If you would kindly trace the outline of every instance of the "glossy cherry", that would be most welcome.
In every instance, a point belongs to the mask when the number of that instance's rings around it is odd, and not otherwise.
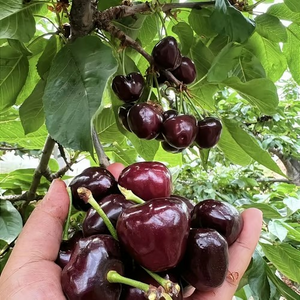
[[[179,149],[183,149],[189,147],[194,141],[196,137],[198,130],[197,126],[197,122],[194,116],[190,115],[179,115],[174,117],[169,118],[163,123],[162,130],[163,135],[166,141],[172,146]]]
[[[141,96],[144,89],[145,83],[143,76],[140,73],[134,72],[127,75],[128,76],[119,75],[115,76],[112,82],[112,88],[115,93],[118,97],[121,100],[125,102],[133,102],[139,99]]]
[[[163,164],[159,162],[137,162],[123,169],[120,175],[118,180],[118,184],[128,190],[130,190],[136,195],[142,199],[146,201],[154,198],[163,197],[169,197],[172,191],[172,179],[171,174],[168,168]]]
[[[187,206],[183,201],[169,197],[163,198],[156,198],[148,201],[143,204],[131,206],[123,211],[120,215],[116,227],[119,239],[125,250],[130,254],[132,258],[142,266],[154,272],[164,271],[177,266],[184,254],[190,227],[190,216]]]
[[[69,240],[63,240],[61,243],[59,251],[57,258],[55,262],[63,269],[68,263],[70,260],[72,254],[79,240],[79,239],[83,238],[83,233],[80,229],[79,231],[75,232]]]
[[[112,237],[108,235],[96,235],[79,240],[70,260],[62,272],[61,280],[62,288],[68,300],[115,300],[119,299],[121,292],[121,284],[109,283],[106,278],[108,271],[114,270],[123,275],[123,264],[121,260],[121,253],[119,243]]]
[[[220,233],[226,240],[229,246],[235,242],[239,235],[243,227],[243,220],[241,215],[235,207],[230,204],[226,202],[217,201],[212,199],[207,199],[196,204],[193,210],[192,214],[192,218],[191,227],[196,228],[210,228],[214,229]]]
[[[141,103],[133,106],[129,111],[127,117],[128,124],[131,131],[136,134],[139,138],[148,140],[153,139],[160,133],[163,120],[162,116],[159,109],[154,105],[146,103]]]
[[[129,127],[127,117],[128,113],[130,109],[133,105],[132,103],[128,103],[128,104],[123,105],[119,107],[118,112],[118,116],[119,120],[122,125],[126,130],[131,132],[131,129]]]
[[[181,61],[181,55],[177,42],[175,38],[170,36],[167,36],[155,45],[152,51],[152,55],[155,63],[160,69],[173,70],[177,68],[180,65]]]
[[[185,84],[191,84],[196,78],[197,73],[196,72],[196,68],[194,63],[190,58],[186,57],[182,57],[182,60],[180,65],[179,66],[179,67],[172,71],[173,74],[177,79]]]
[[[84,187],[90,190],[97,201],[99,201],[105,196],[112,193],[116,193],[118,191],[117,187],[117,183],[113,175],[109,171],[104,168],[100,167],[90,167],[85,169],[82,173],[74,177],[69,186],[71,188],[72,196],[72,203],[75,208],[79,210],[87,211],[91,206],[83,202],[79,197],[77,191],[78,187]]]
[[[191,229],[184,258],[181,264],[181,275],[183,279],[200,291],[209,291],[220,286],[224,281],[226,277],[228,269],[228,246],[226,240],[216,231],[212,229],[205,229],[201,228],[199,229]]]
[[[126,200],[124,196],[120,194],[112,194],[103,198],[99,203],[100,206],[106,214],[108,218],[115,228],[118,218],[120,214],[125,208],[129,207],[134,204],[133,202]],[[82,230],[85,237],[90,236],[96,234],[109,234],[109,231],[106,226],[103,220],[93,207],[88,210],[88,211],[82,224]]]
[[[220,138],[222,130],[222,126],[221,122],[217,119],[212,117],[208,117],[204,119],[199,121],[198,122],[198,132],[195,141],[201,148],[211,148],[217,144]]]
[[[178,115],[178,111],[174,109],[170,109],[163,112],[163,119],[164,121],[170,118],[175,117]]]
[[[189,213],[191,214],[194,209],[195,204],[190,200],[185,197],[178,195],[171,195],[172,198],[178,199],[182,201],[187,205]]]

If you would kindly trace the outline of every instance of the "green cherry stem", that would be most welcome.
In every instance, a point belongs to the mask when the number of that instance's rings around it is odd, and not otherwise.
[[[120,191],[126,199],[127,200],[133,201],[134,202],[138,204],[142,204],[146,202],[132,192],[131,190],[127,190],[127,189],[119,185],[118,186],[118,187]]]
[[[145,268],[143,268],[148,274],[164,288],[166,292],[174,296],[178,296],[180,291],[180,287],[178,283],[175,283],[168,279],[163,278],[159,275]]]
[[[162,287],[158,287],[158,288],[154,287],[142,282],[125,277],[121,275],[117,272],[113,270],[112,270],[107,273],[107,278],[108,282],[113,283],[119,283],[131,286],[141,290],[145,292],[145,297],[150,300],[157,300],[163,298],[167,300],[172,300],[172,298],[166,293]]]
[[[81,187],[77,189],[77,191],[79,196],[85,203],[89,203],[97,212],[103,220],[109,231],[115,240],[118,240],[117,233],[113,225],[109,219],[106,214],[101,207],[94,198],[91,191],[84,187]]]
[[[69,205],[68,213],[66,222],[64,227],[63,236],[63,240],[68,240],[68,232],[70,224],[71,213],[72,209],[72,193],[70,188],[68,186],[67,190],[69,197],[70,200]]]

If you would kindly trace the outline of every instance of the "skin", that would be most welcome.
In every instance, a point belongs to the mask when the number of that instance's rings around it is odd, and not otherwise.
[[[10,257],[0,277],[0,300],[34,300],[53,299],[60,300],[65,299],[60,283],[61,269],[54,262],[58,252],[62,235],[64,222],[67,216],[69,203],[69,199],[64,181],[58,180],[54,180],[47,194],[41,202],[32,213],[25,225],[18,239]],[[251,208],[244,211],[242,214],[244,221],[244,228],[239,238],[230,248],[230,260],[229,269],[233,276],[229,276],[221,287],[210,292],[203,293],[190,289],[185,292],[186,300],[231,300],[235,292],[239,282],[248,266],[259,238],[262,224],[262,212],[256,209]],[[109,168],[113,168],[113,164]]]

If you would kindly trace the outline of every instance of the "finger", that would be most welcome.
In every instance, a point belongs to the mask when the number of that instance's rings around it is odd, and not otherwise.
[[[55,261],[61,241],[64,221],[65,221],[68,211],[69,203],[69,197],[67,192],[65,183],[61,180],[54,180],[51,185],[49,190],[40,204],[36,207],[27,221],[21,233],[16,242],[16,244],[7,265],[7,269],[12,270],[29,262],[43,260]]]
[[[208,292],[204,292],[196,291],[192,296],[186,299],[195,300],[217,300],[221,299],[226,300],[231,300],[238,286],[239,282],[246,270],[250,262],[253,253],[255,249],[258,242],[261,230],[262,224],[262,213],[260,210],[253,208],[249,208],[242,213],[244,223],[242,232],[237,240],[229,249],[229,275],[226,279],[222,286],[212,291]]]

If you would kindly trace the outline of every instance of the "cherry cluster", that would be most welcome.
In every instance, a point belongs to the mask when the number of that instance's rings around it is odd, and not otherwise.
[[[222,129],[222,124],[218,119],[211,117],[204,118],[200,120],[190,113],[179,113],[177,109],[170,109],[164,110],[161,104],[149,101],[145,102],[138,102],[142,95],[146,84],[143,76],[137,72],[133,72],[126,76],[120,75],[115,76],[112,82],[112,88],[119,99],[126,103],[119,107],[118,114],[119,120],[125,129],[133,133],[140,138],[148,140],[155,139],[159,140],[164,150],[173,153],[178,153],[191,146],[194,142],[201,148],[210,148],[216,145],[220,137]],[[188,57],[182,56],[175,37],[168,36],[155,45],[152,51],[152,55],[154,63],[155,77],[154,84],[158,89],[158,85],[166,82],[172,85],[174,79],[181,83],[179,92],[182,93],[185,85],[192,83],[196,78],[196,68],[194,62]],[[179,107],[182,107],[181,102]]]
[[[100,167],[90,167],[74,178],[69,186],[72,193],[72,203],[76,209],[87,211],[80,229],[68,240],[62,242],[56,263],[62,267],[62,288],[68,300],[78,299],[133,300],[146,299],[183,299],[182,287],[190,285],[201,291],[209,291],[221,285],[224,281],[228,271],[228,247],[239,237],[243,224],[241,216],[234,207],[224,202],[208,199],[195,205],[189,200],[181,196],[172,194],[172,179],[170,171],[161,162],[137,162],[123,169],[117,181],[108,170]]]

